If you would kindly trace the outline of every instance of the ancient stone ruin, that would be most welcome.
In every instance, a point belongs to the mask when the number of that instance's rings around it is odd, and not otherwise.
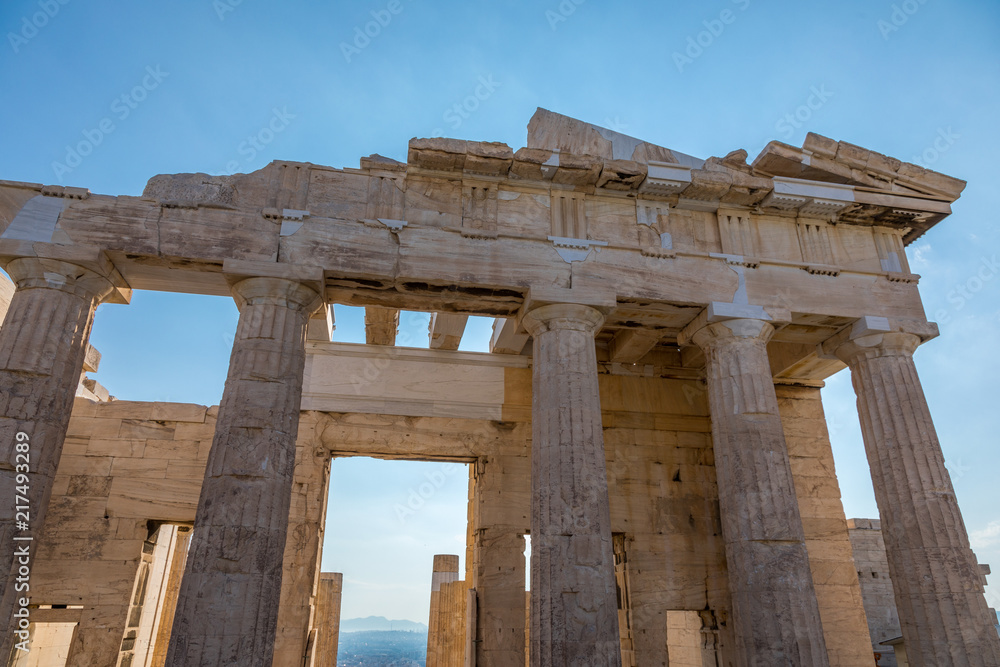
[[[97,195],[84,189],[0,181],[0,262],[16,285],[0,333],[0,457],[2,532],[4,656],[30,637],[33,664],[97,667],[117,665],[332,665],[341,581],[319,571],[330,460],[350,456],[459,462],[470,466],[470,516],[465,573],[447,558],[435,566],[431,640],[436,665],[519,666],[607,665],[872,666],[872,646],[820,398],[823,379],[848,367],[855,387],[903,643],[911,666],[997,666],[1000,648],[974,558],[911,354],[938,331],[926,318],[903,248],[947,216],[966,183],[844,142],[810,134],[801,149],[773,141],[749,164],[745,150],[703,160],[540,109],[529,122],[527,148],[449,139],[413,139],[405,164],[373,154],[351,169],[279,161],[249,175],[156,175],[140,197]],[[241,312],[221,406],[116,401],[85,375],[100,359],[87,342],[98,303],[128,304],[132,289],[232,296]],[[365,306],[368,345],[330,343],[333,304]],[[395,346],[399,310],[433,312],[429,350]],[[469,315],[495,317],[490,354],[457,351]],[[531,536],[530,595],[525,597],[525,534]],[[23,567],[30,567],[30,601],[18,586]]]

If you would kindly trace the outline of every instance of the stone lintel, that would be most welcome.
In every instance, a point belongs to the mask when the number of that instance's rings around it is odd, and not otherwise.
[[[612,362],[627,363],[636,363],[654,348],[664,335],[664,331],[649,329],[622,329],[615,334],[609,345],[609,357]]]
[[[306,337],[308,341],[331,342],[333,338],[333,333],[336,328],[333,305],[325,304],[312,315],[307,324],[307,332]]]
[[[433,312],[429,322],[429,349],[458,350],[468,321],[468,315],[442,312]]]
[[[493,331],[490,342],[490,353],[519,355],[530,337],[517,318],[511,317],[507,318],[494,318]]]

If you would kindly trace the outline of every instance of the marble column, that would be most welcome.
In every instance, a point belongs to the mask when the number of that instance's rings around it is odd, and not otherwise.
[[[316,291],[299,282],[282,278],[247,278],[231,288],[240,310],[229,370],[197,510],[193,536],[177,606],[167,659],[171,667],[238,665],[242,667],[271,667],[282,579],[282,561],[286,543],[305,356],[305,335],[308,318],[322,302]]]
[[[621,666],[609,502],[594,337],[605,319],[600,311],[585,305],[553,304],[530,309],[522,321],[533,337],[531,583],[530,663],[532,667]]]
[[[447,662],[442,652],[445,641],[444,635],[446,628],[442,612],[441,593],[441,584],[459,581],[459,557],[455,555],[435,555],[433,559],[433,565],[429,614],[426,662],[427,667],[439,667]]]
[[[850,367],[866,451],[870,466],[907,658],[912,667],[995,667],[1000,664],[1000,640],[991,621],[977,562],[970,548],[968,536],[912,356],[921,339],[917,335],[896,331],[878,331],[865,326],[853,329],[857,334],[837,346],[834,353]]]
[[[337,662],[339,642],[339,632],[343,579],[343,573],[321,573],[318,584],[316,607],[314,657],[311,667],[337,667]]]
[[[38,537],[42,529],[83,365],[96,307],[115,290],[115,280],[107,275],[114,272],[108,263],[106,275],[63,261],[30,257],[12,259],[4,267],[17,287],[0,331],[0,546],[0,618],[4,619],[4,651],[9,650],[10,633],[5,632],[18,599],[26,594],[15,590],[17,567],[14,557],[15,547],[29,546],[32,560],[35,541],[15,541],[15,537]],[[27,527],[18,523],[25,515],[16,516],[15,505],[27,505]]]
[[[754,319],[734,319],[705,324],[690,337],[704,351],[722,526],[732,600],[737,664],[747,667],[785,665],[817,667],[829,664],[794,485],[766,348],[774,328],[765,321]]]

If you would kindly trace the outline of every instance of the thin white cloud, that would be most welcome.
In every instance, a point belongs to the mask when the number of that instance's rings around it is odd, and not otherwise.
[[[932,251],[932,246],[928,243],[924,243],[918,246],[911,247],[912,257],[911,263],[914,268],[922,268],[930,265],[930,259],[929,257]]]
[[[971,546],[975,549],[985,548],[1000,544],[1000,520],[993,521],[984,528],[979,530],[971,531],[970,536]]]
[[[995,608],[1000,608],[1000,594],[993,590],[992,591],[988,586],[985,591],[985,596],[990,607]]]

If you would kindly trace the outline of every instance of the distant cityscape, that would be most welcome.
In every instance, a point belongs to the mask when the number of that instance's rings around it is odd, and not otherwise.
[[[425,667],[426,655],[427,633],[428,627],[424,624],[406,620],[392,620],[375,616],[364,618],[341,620],[337,667]]]

